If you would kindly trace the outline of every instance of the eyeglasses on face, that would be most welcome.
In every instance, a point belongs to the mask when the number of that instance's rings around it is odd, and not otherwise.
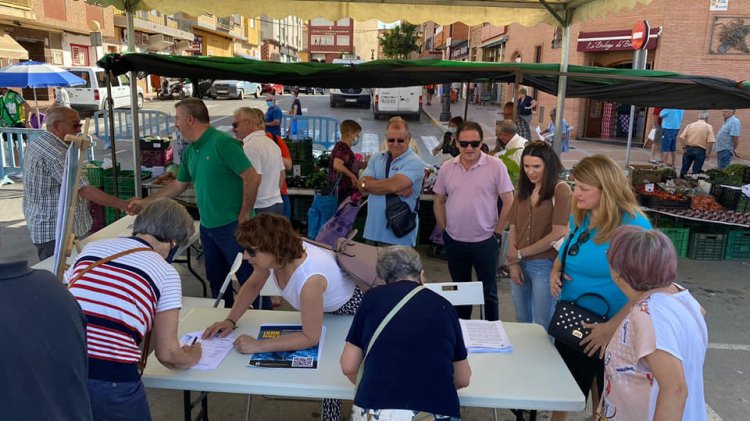
[[[575,256],[579,253],[580,249],[580,246],[584,243],[589,240],[590,234],[588,230],[582,233],[578,238],[574,244],[569,248],[568,253],[569,256]]]
[[[396,143],[402,144],[406,142],[406,139],[400,138],[390,138],[386,140],[389,143]]]
[[[458,141],[459,146],[463,148],[468,148],[466,147],[470,146],[473,148],[479,148],[482,143],[482,141]]]
[[[239,126],[241,122],[247,121],[251,121],[248,119],[243,119],[236,122],[234,122],[231,124],[234,129],[235,129]]]

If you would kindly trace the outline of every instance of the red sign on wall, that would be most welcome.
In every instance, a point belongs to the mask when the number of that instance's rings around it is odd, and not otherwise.
[[[577,51],[582,52],[599,52],[633,50],[632,39],[632,30],[618,30],[616,31],[586,32],[580,32],[577,41]],[[660,28],[651,28],[648,40],[644,49],[656,49],[660,32]]]
[[[637,23],[634,27],[632,31],[631,38],[631,47],[635,50],[644,49],[648,40],[647,34],[650,32],[648,21],[644,20]]]

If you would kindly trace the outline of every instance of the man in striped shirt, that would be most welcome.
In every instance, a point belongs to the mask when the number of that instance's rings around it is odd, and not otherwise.
[[[82,127],[77,111],[67,107],[54,107],[47,112],[46,121],[47,131],[36,139],[30,142],[26,150],[24,166],[24,183],[23,210],[32,241],[37,249],[39,260],[44,260],[54,254],[58,202],[60,195],[67,152],[69,144],[64,141],[66,135],[76,135]],[[120,209],[126,212],[128,202],[105,193],[96,187],[91,186],[83,175],[79,181],[79,192],[76,213],[74,217],[73,230],[77,238],[85,235],[91,228],[92,221],[89,211],[88,201],[92,201],[101,205]]]
[[[155,355],[162,364],[171,369],[184,369],[194,366],[200,359],[202,351],[200,343],[180,347],[177,335],[177,328],[181,303],[181,285],[179,275],[170,263],[178,248],[187,244],[194,231],[193,220],[184,207],[171,200],[161,200],[146,206],[134,221],[133,236],[101,240],[88,244],[65,275],[70,291],[79,303],[87,320],[87,342],[89,366],[88,387],[94,419],[122,419],[123,414],[134,420],[151,420],[144,387],[139,377],[138,364],[142,357],[141,347],[152,332],[155,339]]]

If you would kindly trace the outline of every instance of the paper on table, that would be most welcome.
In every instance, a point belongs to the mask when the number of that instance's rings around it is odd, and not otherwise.
[[[466,348],[469,353],[499,352],[512,352],[512,345],[501,321],[469,320],[459,319],[462,330],[462,334]]]
[[[191,368],[201,370],[215,370],[234,347],[235,334],[231,333],[227,336],[223,338],[215,337],[207,340],[201,339],[203,331],[197,331],[184,334],[180,342],[182,346],[191,344],[196,337],[198,342],[202,347],[202,353],[200,361]]]

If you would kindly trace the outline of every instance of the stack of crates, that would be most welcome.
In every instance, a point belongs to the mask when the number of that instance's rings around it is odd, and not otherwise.
[[[288,146],[293,163],[293,166],[291,170],[287,171],[287,176],[300,176],[304,177],[313,173],[314,169],[313,148],[312,138],[307,138],[298,141],[287,139],[284,140]]]
[[[675,248],[678,257],[686,257],[688,253],[688,248],[690,241],[690,228],[665,228],[659,227],[658,230],[665,234],[672,242]]]
[[[123,170],[118,172],[117,179],[117,197],[126,200],[135,197],[134,171],[128,170]],[[122,212],[120,210],[112,208],[105,208],[105,224],[108,225],[117,220],[122,216]],[[103,189],[106,194],[114,195],[114,188],[115,184],[114,179],[114,175],[104,176]],[[141,180],[146,179],[151,177],[151,172],[147,171],[141,171]]]
[[[691,259],[700,260],[722,260],[724,257],[726,234],[704,233],[694,233],[691,238],[691,241],[687,256]]]
[[[150,168],[167,166],[168,161],[167,156],[170,145],[170,139],[166,138],[152,137],[148,137],[140,139],[141,166]]]
[[[112,176],[113,172],[113,168],[103,169],[102,167],[103,161],[91,161],[86,165],[84,166],[83,170],[90,185],[99,189],[103,189],[105,176]],[[120,167],[120,163],[117,163],[117,170],[119,171]]]
[[[726,251],[725,249],[724,260],[746,260],[750,259],[750,231],[742,230],[735,231],[729,231],[727,234]]]

